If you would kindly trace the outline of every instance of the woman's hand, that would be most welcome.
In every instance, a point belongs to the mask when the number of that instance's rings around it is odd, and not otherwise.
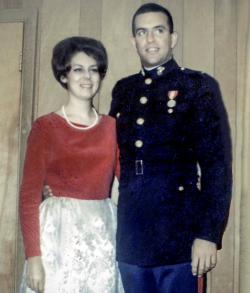
[[[41,257],[42,256],[34,256],[36,257],[32,257],[28,258],[27,271],[26,276],[27,286],[31,288],[33,290],[37,292],[40,292],[44,290],[45,282],[45,272]]]
[[[53,196],[52,190],[50,189],[49,185],[44,185],[43,188],[42,195],[43,193],[44,200],[45,200]]]

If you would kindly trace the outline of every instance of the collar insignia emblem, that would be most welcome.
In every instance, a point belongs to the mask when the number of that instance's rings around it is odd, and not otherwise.
[[[159,76],[162,75],[162,74],[165,69],[165,67],[161,66],[160,65],[157,69],[157,73]]]

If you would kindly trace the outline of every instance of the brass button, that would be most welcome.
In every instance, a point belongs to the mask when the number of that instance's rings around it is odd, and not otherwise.
[[[120,117],[120,113],[119,111],[116,115],[117,119],[118,118]]]
[[[146,84],[148,85],[152,83],[152,79],[151,78],[147,78],[145,81]]]
[[[179,191],[183,191],[184,189],[184,187],[183,186],[179,186],[178,190],[179,188]]]
[[[173,113],[173,109],[168,109],[168,113],[171,113],[169,114]]]
[[[142,118],[138,118],[137,120],[137,124],[140,125],[144,124],[145,120]]]
[[[185,67],[181,67],[181,70],[185,70]]]
[[[142,104],[146,104],[148,100],[147,97],[144,96],[140,98],[140,103]]]
[[[142,147],[143,143],[141,140],[137,140],[135,143],[135,146],[139,148]]]

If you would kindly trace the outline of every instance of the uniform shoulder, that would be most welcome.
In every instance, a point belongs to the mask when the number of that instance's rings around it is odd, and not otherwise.
[[[176,70],[180,73],[184,74],[185,75],[196,76],[201,78],[202,79],[206,80],[206,79],[210,80],[214,80],[214,78],[207,73],[206,72],[192,69],[183,67],[178,67]]]
[[[125,86],[138,79],[139,75],[138,73],[136,74],[135,74],[122,78],[116,82],[115,88],[117,86],[123,86],[123,85]]]
[[[193,82],[196,84],[200,84],[200,86],[209,87],[213,87],[217,85],[218,85],[218,83],[212,76],[205,72],[188,68],[180,67],[176,69],[179,77],[182,76],[183,80],[190,81],[191,83]]]

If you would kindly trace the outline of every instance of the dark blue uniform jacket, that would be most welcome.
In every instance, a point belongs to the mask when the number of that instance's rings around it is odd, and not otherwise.
[[[117,118],[117,137],[120,150],[121,175],[119,189],[118,213],[117,250],[117,260],[141,266],[156,266],[181,263],[191,261],[191,247],[195,237],[215,242],[220,248],[222,235],[228,214],[231,197],[231,146],[229,130],[226,113],[217,82],[211,77],[200,72],[179,67],[173,59],[158,68],[133,75],[118,81],[114,89],[110,115]],[[197,187],[197,161],[201,170],[201,191]]]

